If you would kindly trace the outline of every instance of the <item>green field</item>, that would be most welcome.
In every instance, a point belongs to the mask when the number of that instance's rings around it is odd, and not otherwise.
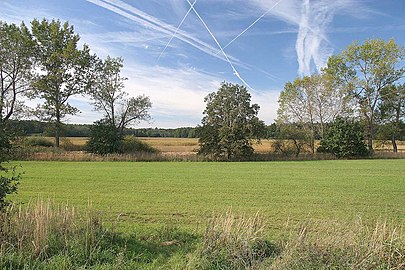
[[[118,224],[122,229],[134,226],[171,224],[186,228],[196,228],[204,225],[208,217],[231,209],[235,212],[248,214],[258,212],[265,218],[269,229],[279,230],[287,220],[301,222],[309,219],[336,220],[352,220],[359,217],[371,222],[381,218],[401,223],[405,223],[405,160],[339,160],[332,161],[222,163],[164,162],[160,163],[124,162],[21,162],[24,173],[19,189],[19,193],[13,197],[14,201],[27,202],[40,197],[44,199],[50,198],[58,202],[67,202],[79,208],[87,206],[89,199],[95,209],[100,210],[108,220],[115,220],[119,215]]]

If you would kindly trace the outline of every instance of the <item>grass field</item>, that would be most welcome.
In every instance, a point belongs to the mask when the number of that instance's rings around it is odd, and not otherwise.
[[[39,196],[44,199],[51,198],[58,202],[68,202],[80,208],[86,206],[90,199],[94,208],[103,212],[111,221],[120,216],[118,224],[125,229],[139,224],[172,224],[182,227],[195,228],[205,223],[207,218],[218,213],[223,213],[230,209],[238,213],[254,213],[258,211],[266,220],[270,228],[277,230],[287,221],[303,221],[308,219],[335,220],[350,220],[359,217],[366,221],[374,221],[379,218],[391,220],[404,224],[405,220],[405,160],[339,160],[335,161],[271,162],[243,163],[220,163],[168,162],[158,163],[122,162],[21,162],[24,173],[20,186],[18,195],[14,196],[15,201],[27,202],[35,199]]]
[[[317,269],[405,269],[405,159],[392,160],[350,160],[223,163],[217,162],[66,162],[26,161],[21,163],[24,174],[17,194],[11,198],[16,202],[23,202],[27,207],[17,208],[10,214],[0,214],[0,269],[183,269],[193,270],[246,269],[302,270]]]

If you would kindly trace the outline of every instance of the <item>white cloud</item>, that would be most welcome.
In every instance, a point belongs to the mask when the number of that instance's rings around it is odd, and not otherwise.
[[[198,124],[200,120],[205,106],[204,101],[204,97],[209,93],[217,90],[222,79],[214,75],[202,72],[189,67],[178,68],[174,69],[156,66],[152,67],[148,66],[143,66],[136,63],[129,63],[127,68],[124,68],[123,73],[128,79],[125,90],[132,96],[136,96],[142,94],[149,96],[152,102],[152,107],[151,114],[155,121],[152,125],[161,126],[166,126],[169,124],[158,120],[164,118],[176,118],[185,125],[184,119],[188,119],[187,126],[194,126]]]

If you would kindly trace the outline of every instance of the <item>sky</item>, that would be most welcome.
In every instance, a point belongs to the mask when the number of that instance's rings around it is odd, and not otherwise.
[[[277,99],[285,84],[300,76],[309,75],[324,67],[329,56],[339,53],[354,41],[361,43],[370,38],[393,39],[403,47],[405,43],[405,0],[189,0],[0,0],[0,20],[11,23],[19,23],[23,20],[27,25],[35,18],[57,19],[69,22],[81,38],[81,44],[85,43],[100,57],[121,57],[125,60],[122,75],[128,78],[125,84],[125,91],[131,96],[145,95],[150,97],[152,104],[151,114],[153,121],[139,123],[138,127],[149,127],[172,128],[200,125],[205,106],[204,97],[218,89],[223,81],[235,83],[246,86],[252,96],[252,102],[260,105],[259,117],[270,125],[277,116]],[[68,101],[82,112],[65,120],[69,123],[91,123],[101,118],[101,114],[93,110],[86,97],[74,96]]]

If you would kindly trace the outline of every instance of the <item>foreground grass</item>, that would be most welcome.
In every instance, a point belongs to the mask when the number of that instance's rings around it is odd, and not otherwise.
[[[366,220],[374,221],[379,218],[397,221],[401,223],[405,222],[405,160],[359,160],[347,161],[334,161],[277,162],[237,163],[196,163],[179,162],[158,163],[104,162],[20,162],[25,173],[15,200],[23,202],[27,202],[38,197],[51,198],[57,202],[69,202],[80,208],[87,205],[89,200],[110,220],[118,220],[118,226],[129,229],[138,224],[172,224],[183,227],[196,228],[214,213],[223,213],[230,209],[237,213],[255,213],[259,211],[270,227],[276,231],[283,227],[286,221],[295,222],[306,220],[310,217],[316,220],[342,220],[360,217]]]
[[[58,205],[49,201],[40,200],[23,208],[11,208],[5,213],[0,213],[0,269],[179,269],[292,269],[303,270],[308,269],[384,269],[399,270],[405,267],[405,236],[401,227],[393,226],[386,222],[377,222],[373,227],[364,225],[359,218],[355,223],[307,222],[296,228],[285,226],[290,233],[277,241],[270,241],[264,237],[265,227],[263,218],[257,214],[252,216],[236,215],[230,211],[225,214],[213,217],[206,223],[204,233],[200,234],[191,234],[175,228],[161,228],[153,233],[145,235],[139,234],[135,230],[130,234],[119,234],[112,228],[106,228],[100,216],[89,207],[81,215],[73,207],[66,204]]]
[[[0,229],[0,269],[402,269],[405,265],[404,249],[405,195],[405,160],[339,160],[331,161],[221,163],[167,162],[163,163],[119,162],[21,162],[24,173],[18,194],[13,197],[14,201],[24,203],[22,209],[0,223],[6,226]],[[34,204],[38,197],[51,200],[58,207],[52,208],[41,200]],[[89,200],[93,206],[88,212]]]

